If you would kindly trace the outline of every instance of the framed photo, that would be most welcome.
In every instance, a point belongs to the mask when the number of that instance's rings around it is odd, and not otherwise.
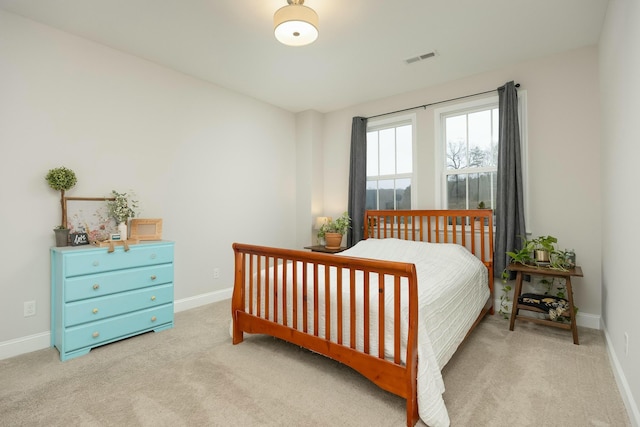
[[[133,218],[130,223],[130,239],[147,240],[162,240],[162,219],[157,218],[153,219]]]
[[[115,219],[109,216],[108,201],[113,201],[115,198],[93,198],[71,197],[65,197],[64,202],[64,209],[66,213],[67,222],[66,226],[70,231],[70,233],[87,233],[90,244],[99,241],[110,240],[111,234],[118,233],[117,226]]]

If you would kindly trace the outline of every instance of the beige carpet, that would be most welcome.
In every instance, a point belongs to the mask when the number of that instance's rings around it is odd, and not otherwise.
[[[405,426],[405,404],[403,400],[378,388],[352,370],[326,358],[269,337],[249,335],[241,345],[232,346],[228,332],[230,312],[229,303],[225,301],[176,314],[176,328],[158,333],[150,333],[92,350],[88,355],[60,363],[57,349],[47,349],[0,361],[0,425],[6,426]],[[580,328],[581,346],[573,345],[569,332],[525,323],[517,323],[515,332],[509,332],[507,322],[497,317],[485,319],[444,370],[446,388],[445,399],[453,426],[630,426],[610,368],[602,332]]]

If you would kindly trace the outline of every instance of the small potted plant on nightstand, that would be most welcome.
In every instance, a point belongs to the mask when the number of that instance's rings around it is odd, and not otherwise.
[[[335,220],[330,220],[324,223],[319,230],[318,235],[318,239],[324,237],[325,241],[325,248],[330,249],[338,249],[340,248],[343,236],[347,231],[350,226],[351,219],[346,211],[340,217]]]
[[[67,221],[64,200],[65,191],[67,191],[75,185],[77,181],[77,177],[73,171],[65,167],[50,169],[45,178],[51,188],[60,191],[61,195],[60,201],[61,205],[62,216],[60,225],[54,228],[54,231],[56,235],[56,246],[67,246],[69,231],[67,227]]]
[[[539,236],[531,241],[534,245],[533,249],[534,259],[537,263],[549,263],[551,254],[556,251],[555,245],[557,242],[557,238],[550,236]]]

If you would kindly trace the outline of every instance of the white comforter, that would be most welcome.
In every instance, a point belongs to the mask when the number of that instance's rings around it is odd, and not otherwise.
[[[484,306],[489,296],[487,271],[483,263],[461,245],[451,244],[417,242],[394,239],[368,239],[360,242],[353,247],[341,253],[341,255],[414,263],[417,271],[419,294],[418,308],[419,312],[418,343],[418,405],[420,418],[431,427],[449,426],[450,422],[442,395],[445,390],[441,370],[452,356]]]
[[[338,255],[412,263],[416,266],[418,281],[418,325],[418,405],[420,418],[428,425],[434,427],[448,426],[450,422],[443,398],[444,386],[441,371],[462,341],[489,297],[486,268],[478,259],[462,246],[453,244],[417,242],[391,238],[364,240]],[[318,335],[326,338],[324,308],[324,270],[319,268],[319,304]],[[393,321],[385,321],[385,354],[393,349]],[[362,330],[362,309],[356,312],[358,329],[356,333],[356,348],[362,352],[364,345]],[[348,271],[344,271],[343,312],[346,319],[349,315],[348,286]],[[335,281],[335,269],[331,271],[331,318],[336,320]],[[375,291],[372,295],[370,326],[377,329],[377,306],[372,302],[378,297]],[[402,335],[406,337],[408,308],[406,294],[401,309],[403,313]],[[393,316],[393,305],[392,294],[385,302],[385,316]],[[292,296],[292,265],[288,264],[288,295]],[[348,322],[344,322],[343,341],[347,346],[350,338]],[[330,339],[336,342],[337,326],[331,323]],[[290,303],[287,309],[288,326],[292,325],[293,312]],[[370,354],[377,354],[379,344],[372,339]],[[308,333],[314,333],[313,319],[308,318]],[[302,282],[302,265],[298,263],[298,283]],[[298,312],[298,329],[302,329],[302,310]],[[401,352],[403,361],[406,354],[406,342],[402,342]],[[370,283],[371,289],[377,289],[375,274]],[[282,322],[282,310],[278,307],[278,322]],[[307,273],[310,284],[313,271],[310,267]],[[308,303],[313,305],[313,297],[309,290]],[[362,273],[358,272],[356,280],[362,280]],[[297,300],[302,304],[301,291]],[[281,264],[276,275],[281,276]],[[273,266],[268,273],[273,278]],[[264,299],[261,305],[264,311]],[[360,291],[357,297],[362,298]]]

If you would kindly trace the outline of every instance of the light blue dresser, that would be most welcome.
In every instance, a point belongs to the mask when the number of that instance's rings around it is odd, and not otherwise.
[[[74,247],[51,247],[51,345],[59,349],[61,361],[86,354],[94,347],[149,331],[160,331],[174,326],[174,313],[173,281],[174,273],[174,242],[159,241],[129,245],[129,252],[119,245],[111,254],[106,247],[100,248],[86,246]]]

